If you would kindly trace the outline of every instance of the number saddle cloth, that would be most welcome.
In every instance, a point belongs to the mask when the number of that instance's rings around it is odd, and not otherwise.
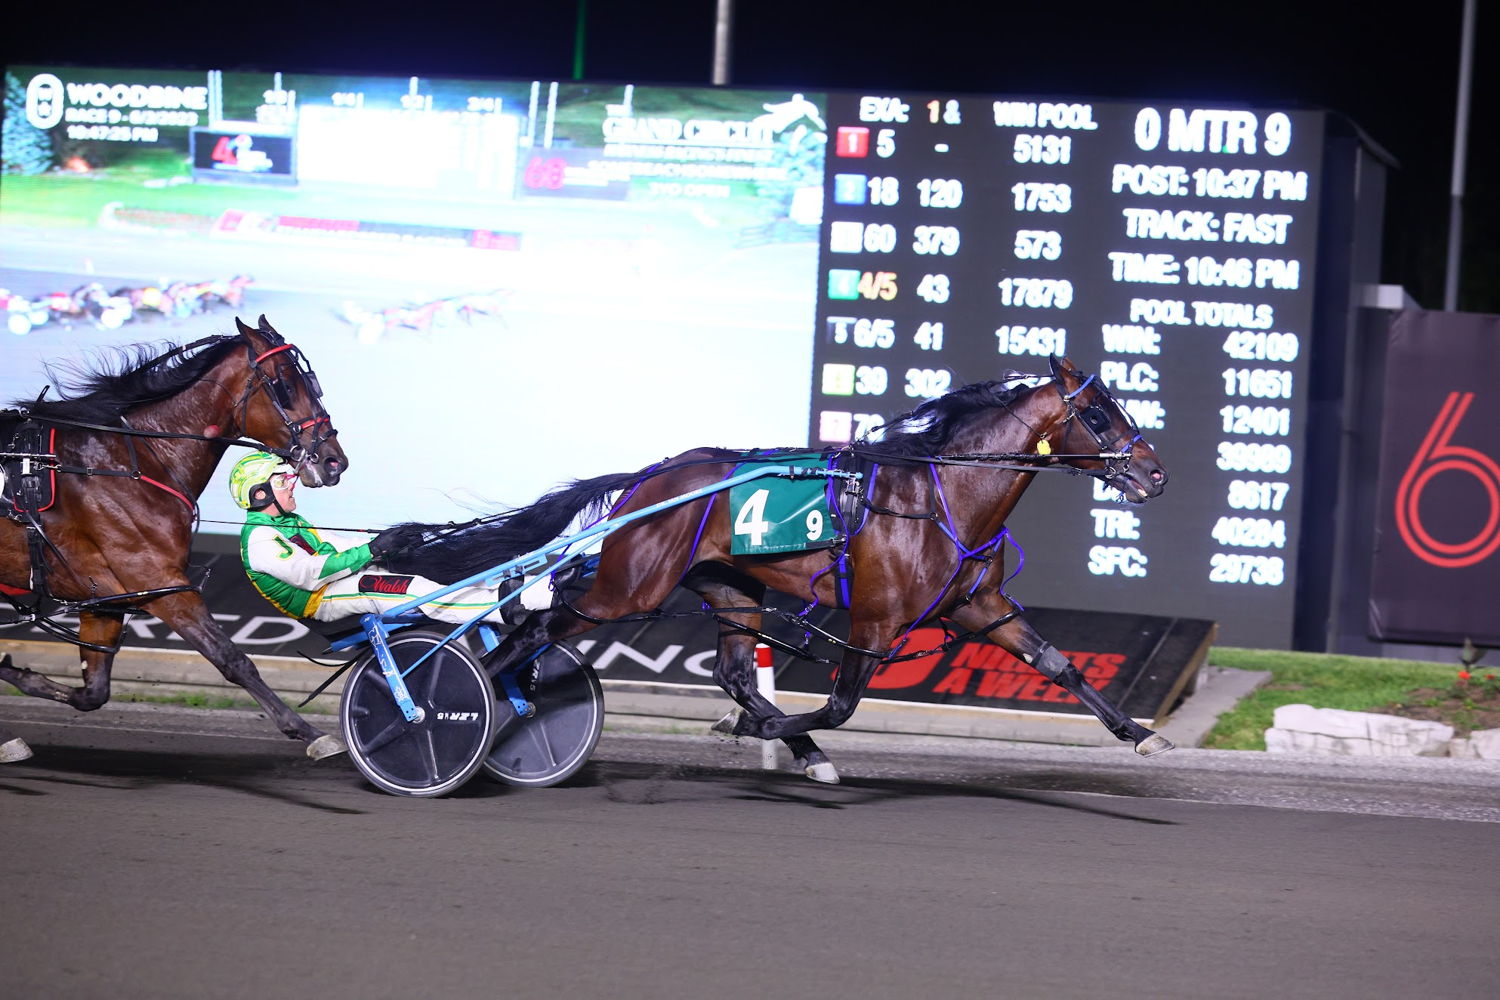
[[[733,468],[731,475],[766,466],[791,466],[797,471],[791,475],[768,475],[730,487],[729,498],[732,527],[732,553],[738,555],[761,555],[822,549],[838,546],[857,531],[863,511],[862,479],[827,473],[831,471],[842,471],[855,460],[849,451],[821,451],[759,452]]]

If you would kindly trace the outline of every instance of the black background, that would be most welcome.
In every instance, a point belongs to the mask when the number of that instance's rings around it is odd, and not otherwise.
[[[1348,116],[1399,163],[1390,183],[1382,281],[1402,285],[1423,307],[1441,309],[1448,228],[1462,1],[1444,0],[1386,10],[1342,3],[1265,0],[1253,4],[1149,3],[1065,0],[1044,4],[975,4],[962,0],[895,3],[878,0],[738,0],[735,6],[729,81],[736,86],[908,90],[1301,106],[1330,109]],[[521,4],[427,0],[414,4],[329,0],[285,4],[98,2],[11,4],[0,22],[0,56],[4,62],[570,79],[580,61],[582,77],[602,81],[705,84],[711,81],[716,0],[550,0]],[[1500,166],[1500,144],[1495,136],[1498,14],[1479,4],[1459,309],[1500,313],[1500,204],[1486,181]],[[576,59],[580,10],[585,14],[581,60]]]

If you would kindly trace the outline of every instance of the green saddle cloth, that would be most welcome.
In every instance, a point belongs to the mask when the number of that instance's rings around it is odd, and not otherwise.
[[[827,477],[822,475],[794,479],[783,476],[768,475],[730,487],[729,496],[732,531],[732,553],[738,555],[757,555],[802,551],[828,547],[836,539],[835,519],[830,513],[827,501]],[[826,469],[826,456],[817,452],[807,452],[747,461],[735,469],[738,473],[764,466],[793,466],[819,472]]]

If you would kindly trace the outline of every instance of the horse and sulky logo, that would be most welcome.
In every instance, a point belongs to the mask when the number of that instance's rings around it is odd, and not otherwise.
[[[1452,439],[1476,398],[1474,392],[1450,391],[1401,478],[1395,496],[1395,522],[1401,538],[1412,554],[1430,565],[1446,569],[1457,569],[1477,564],[1500,549],[1500,462],[1476,449],[1453,444]],[[1475,521],[1461,495],[1460,480],[1445,476],[1440,487],[1433,485],[1440,473],[1455,473],[1469,478],[1481,489],[1479,524],[1467,538],[1444,541],[1435,536],[1433,527],[1442,526],[1458,533],[1470,531]],[[1423,497],[1430,489],[1433,493],[1424,516]]]

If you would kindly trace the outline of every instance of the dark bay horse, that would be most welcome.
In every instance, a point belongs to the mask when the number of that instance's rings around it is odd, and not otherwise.
[[[340,737],[319,731],[282,702],[214,620],[189,578],[188,559],[197,517],[196,502],[231,444],[258,445],[286,456],[308,488],[336,484],[349,464],[321,399],[321,388],[304,358],[262,316],[254,329],[236,319],[237,335],[212,337],[161,353],[137,346],[120,369],[83,372],[67,400],[18,403],[25,412],[0,411],[0,450],[7,449],[22,415],[56,430],[41,466],[55,468],[53,495],[33,516],[1,503],[0,532],[0,589],[21,611],[35,611],[53,600],[78,613],[83,686],[65,687],[0,655],[0,678],[29,695],[48,698],[88,712],[109,699],[110,671],[128,610],[148,611],[170,626],[229,679],[246,690],[286,736],[304,741],[315,760],[344,751]],[[29,755],[21,741],[0,739],[12,760]]]
[[[492,675],[527,659],[544,644],[575,635],[603,621],[658,608],[678,583],[700,593],[722,623],[714,679],[741,707],[713,727],[723,733],[784,740],[805,772],[816,780],[837,781],[837,774],[807,732],[839,726],[851,716],[880,663],[899,652],[910,629],[941,619],[996,643],[1077,697],[1115,734],[1145,756],[1173,748],[1171,742],[1130,719],[1094,688],[1068,659],[1030,627],[1004,592],[1002,528],[1039,468],[1060,464],[1101,479],[1134,504],[1161,495],[1167,471],[1124,411],[1096,379],[1079,372],[1065,359],[1052,358],[1050,379],[1026,387],[1009,384],[1023,377],[971,385],[930,401],[887,425],[879,442],[859,442],[850,450],[866,461],[864,509],[845,528],[847,591],[831,570],[833,550],[752,556],[734,555],[728,498],[713,494],[634,522],[606,537],[591,588],[573,602],[533,613],[492,653],[486,665]],[[540,499],[536,504],[444,534],[433,526],[437,536],[401,556],[403,572],[420,572],[438,579],[461,579],[545,544],[580,513],[625,489],[609,516],[621,516],[719,481],[751,454],[704,449],[685,453],[647,471],[581,481]],[[755,689],[753,652],[761,617],[756,608],[767,587],[825,606],[847,606],[852,625],[827,704],[809,713],[785,715]]]

